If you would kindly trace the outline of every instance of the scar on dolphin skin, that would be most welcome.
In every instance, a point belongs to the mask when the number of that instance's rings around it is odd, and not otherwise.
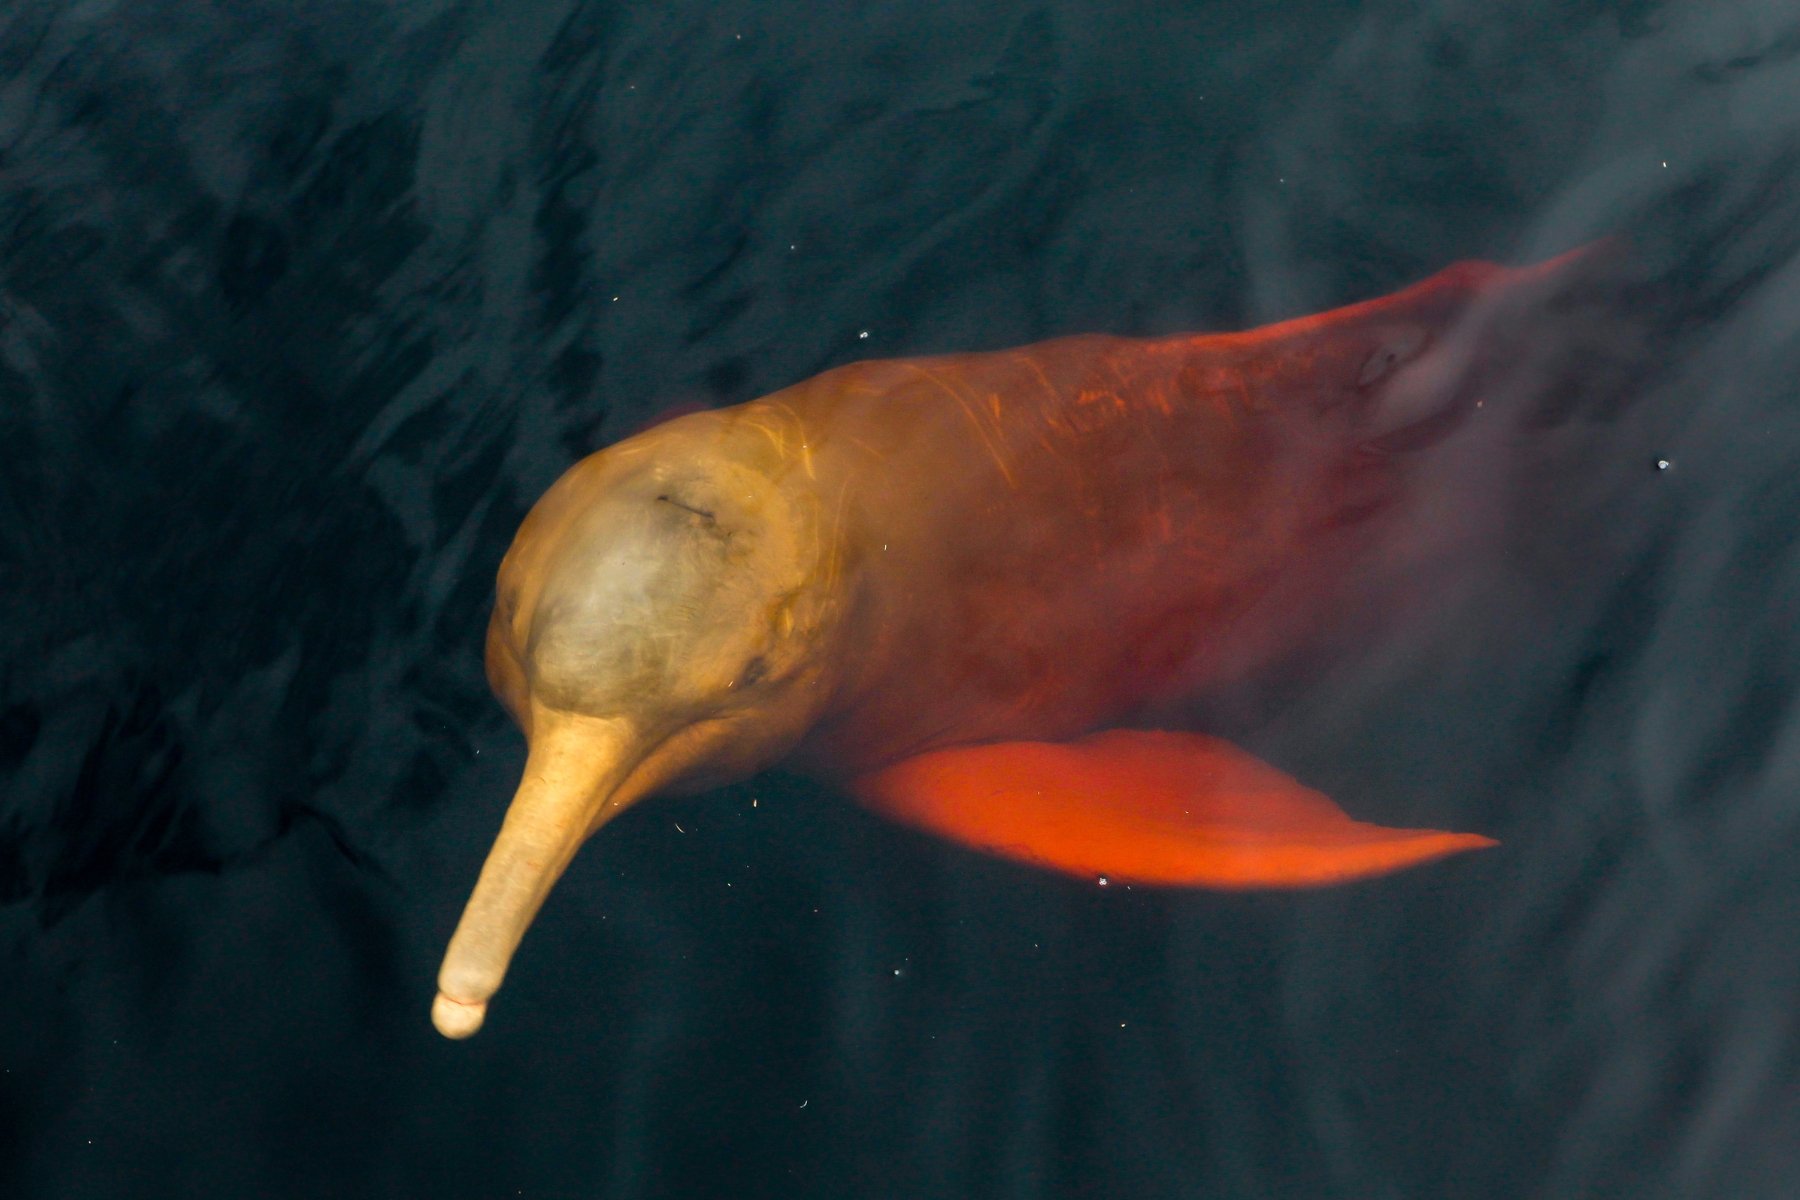
[[[1408,458],[1479,404],[1491,330],[1537,309],[1575,276],[1592,248],[1522,269],[1468,261],[1388,297],[1245,332],[1136,339],[1086,334],[1001,352],[851,363],[749,404],[680,415],[577,462],[532,508],[502,562],[485,653],[490,683],[528,737],[526,771],[445,954],[432,1019],[451,1038],[475,1033],[531,920],[581,844],[610,818],[652,793],[704,791],[779,763],[837,787],[886,816],[981,850],[1080,876],[1215,888],[1318,886],[1380,874],[1496,843],[1480,834],[1386,828],[1354,821],[1328,798],[1229,744],[1196,732],[1129,729],[1150,705],[1196,691],[1218,674],[1221,646],[1276,635],[1313,611],[1303,565],[1319,541],[1406,492]]]

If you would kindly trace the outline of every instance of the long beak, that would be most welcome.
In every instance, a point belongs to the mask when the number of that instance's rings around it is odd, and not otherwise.
[[[489,998],[499,989],[512,956],[548,894],[588,835],[650,790],[650,780],[632,777],[646,748],[629,721],[561,714],[533,705],[530,744],[524,776],[445,954],[431,1017],[440,1034],[453,1039],[467,1038],[482,1026]]]

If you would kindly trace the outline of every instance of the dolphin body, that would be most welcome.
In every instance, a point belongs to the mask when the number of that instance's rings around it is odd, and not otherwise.
[[[1246,332],[1135,339],[1084,334],[1000,352],[852,363],[750,403],[677,417],[577,462],[534,506],[502,563],[485,652],[489,681],[530,742],[524,776],[444,958],[432,1020],[449,1038],[475,1033],[529,923],[581,844],[608,819],[652,792],[704,790],[781,763],[838,786],[886,815],[975,847],[1079,875],[1185,886],[1286,887],[1342,882],[1494,843],[1480,836],[1355,823],[1327,798],[1216,738],[1117,727],[1217,676],[1233,639],[1257,627],[1257,605],[1325,534],[1395,494],[1405,445],[1467,412],[1483,314],[1529,302],[1555,286],[1576,253],[1525,270],[1464,262],[1393,296]]]

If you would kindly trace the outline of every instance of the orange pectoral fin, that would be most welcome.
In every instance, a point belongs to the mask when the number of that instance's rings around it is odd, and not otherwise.
[[[930,752],[856,780],[850,788],[860,802],[896,820],[978,849],[1088,878],[1225,889],[1290,888],[1330,885],[1380,875],[1497,842],[1479,835],[1383,827],[1353,820],[1330,799],[1224,741],[1195,733],[1105,731],[1068,744],[1022,742],[979,745]]]

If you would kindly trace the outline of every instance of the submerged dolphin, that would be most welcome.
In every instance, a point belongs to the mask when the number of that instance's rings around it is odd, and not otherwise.
[[[853,363],[746,405],[678,417],[578,462],[536,503],[502,563],[485,655],[490,681],[530,742],[523,778],[439,972],[433,1023],[450,1038],[475,1032],[531,919],[583,841],[614,815],[652,792],[706,790],[780,763],[843,786],[872,808],[972,846],[1082,875],[1209,887],[1304,886],[1367,876],[1493,842],[1478,836],[1354,823],[1328,799],[1226,743],[1196,734],[1106,729],[1205,682],[1256,606],[1317,538],[1391,492],[1403,441],[1474,403],[1461,393],[1476,311],[1552,287],[1572,255],[1522,271],[1467,262],[1387,298],[1243,333],[1139,339],[1082,335],[1003,352]]]

